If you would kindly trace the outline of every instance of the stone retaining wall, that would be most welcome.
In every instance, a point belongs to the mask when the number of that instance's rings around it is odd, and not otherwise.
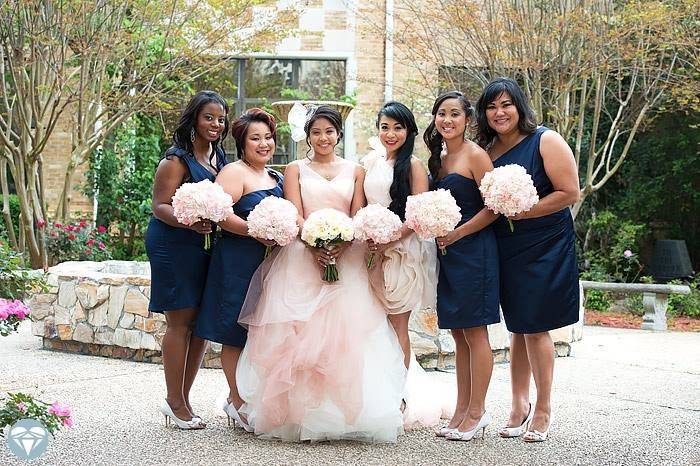
[[[150,294],[150,268],[147,262],[108,261],[104,262],[65,262],[49,269],[47,280],[49,284],[48,292],[33,295],[28,304],[32,310],[32,334],[42,337],[44,348],[79,353],[161,363],[160,347],[166,326],[163,314],[149,314],[148,305]],[[454,342],[448,331],[439,331],[434,310],[427,309],[411,315],[410,334],[413,350],[424,367],[444,369],[454,367]],[[509,336],[504,323],[489,325],[489,337],[496,362],[509,360]],[[570,351],[569,343],[581,339],[583,322],[583,306],[581,306],[580,323],[551,332],[560,356],[567,356]],[[205,367],[220,367],[221,345],[212,343],[205,356]]]

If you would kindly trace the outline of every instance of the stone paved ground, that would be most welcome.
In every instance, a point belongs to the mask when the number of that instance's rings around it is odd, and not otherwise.
[[[646,331],[586,327],[583,341],[574,344],[572,357],[557,360],[553,405],[556,417],[551,439],[542,445],[527,445],[518,440],[499,439],[496,426],[487,429],[486,439],[463,443],[436,439],[428,429],[412,431],[401,437],[397,444],[377,445],[348,442],[293,444],[260,440],[251,435],[228,427],[225,418],[216,411],[212,401],[226,385],[221,370],[203,369],[195,385],[192,404],[209,422],[209,429],[192,433],[165,428],[156,408],[164,391],[162,366],[44,351],[25,324],[18,335],[0,339],[0,391],[43,393],[42,399],[67,401],[74,409],[75,428],[59,433],[44,456],[31,464],[80,464],[121,465],[162,464],[590,464],[700,464],[700,333],[651,333]],[[496,365],[487,405],[499,425],[507,417],[509,388],[507,365]],[[0,452],[0,465],[27,464],[18,460],[2,445]],[[452,374],[436,373],[434,377],[451,379]]]

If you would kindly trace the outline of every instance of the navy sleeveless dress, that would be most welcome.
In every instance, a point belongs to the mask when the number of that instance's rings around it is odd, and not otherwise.
[[[579,321],[579,288],[573,219],[569,207],[543,217],[514,221],[514,230],[511,234],[506,217],[501,217],[493,224],[499,247],[500,268],[500,298],[505,321],[509,331],[522,334],[550,331]],[[545,171],[539,147],[541,136],[549,128],[539,128],[493,162],[495,167],[514,164],[522,165],[531,176],[540,199],[553,192],[553,186]]]
[[[447,247],[447,254],[443,256],[438,248],[438,257],[440,264],[437,292],[437,304],[438,326],[443,329],[453,329],[477,327],[500,322],[499,307],[499,267],[497,243],[491,225],[477,232],[464,237]],[[434,187],[448,189],[461,209],[462,218],[459,225],[469,220],[483,208],[484,204],[476,182],[458,173],[450,173],[437,182]]]
[[[150,220],[145,237],[145,245],[151,268],[151,296],[148,311],[160,313],[167,311],[199,307],[208,269],[210,257],[209,252],[204,250],[204,236],[184,227],[172,227],[153,216]],[[189,179],[185,182],[198,182],[207,179],[214,182],[215,176],[197,161],[194,156],[181,148],[172,147],[166,151],[165,158],[176,157],[186,163],[189,173]],[[226,163],[225,154],[221,150],[216,157],[216,166],[218,172]]]
[[[247,337],[247,331],[238,322],[239,313],[244,302],[252,276],[264,258],[266,248],[263,244],[251,237],[238,235],[222,230],[222,235],[212,250],[212,258],[200,309],[193,334],[201,338],[234,347],[244,347]],[[270,169],[268,173],[278,182],[274,188],[254,191],[244,195],[233,205],[234,213],[243,219],[247,219],[249,213],[265,198],[269,196],[282,197],[282,175]]]

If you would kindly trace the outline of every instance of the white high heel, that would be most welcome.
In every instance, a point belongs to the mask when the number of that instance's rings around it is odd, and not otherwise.
[[[554,419],[553,415],[550,414],[550,418],[548,427],[545,431],[541,432],[536,430],[529,430],[529,427],[527,431],[523,436],[523,441],[528,443],[543,442],[547,440],[549,432],[553,423]]]
[[[172,420],[178,428],[185,430],[196,430],[203,429],[204,427],[201,422],[201,419],[197,417],[193,417],[192,419],[188,420],[183,420],[178,418],[174,413],[167,400],[163,400],[159,410],[165,417],[166,423],[166,427],[169,427],[170,423],[170,420]]]
[[[222,407],[223,410],[227,416],[228,424],[230,426],[233,419],[235,428],[236,423],[242,427],[246,432],[253,432],[254,430],[247,422],[243,420],[239,413],[233,404],[228,402],[225,398]]]
[[[520,426],[513,427],[503,426],[499,431],[499,435],[503,438],[513,438],[518,437],[522,435],[527,431],[527,427],[532,418],[534,414],[534,410],[532,404],[529,404],[529,410],[527,415],[523,422]]]
[[[485,435],[485,429],[492,421],[491,417],[486,411],[479,420],[476,426],[472,429],[466,432],[462,432],[457,429],[449,433],[445,436],[448,440],[469,441],[473,439],[478,431],[481,430],[483,439]]]

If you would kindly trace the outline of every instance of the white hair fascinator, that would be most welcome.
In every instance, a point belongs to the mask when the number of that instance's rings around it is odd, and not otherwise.
[[[314,114],[316,107],[306,107],[297,101],[291,108],[288,115],[288,120],[291,130],[291,137],[293,141],[298,142],[306,138],[305,126],[307,122]]]

